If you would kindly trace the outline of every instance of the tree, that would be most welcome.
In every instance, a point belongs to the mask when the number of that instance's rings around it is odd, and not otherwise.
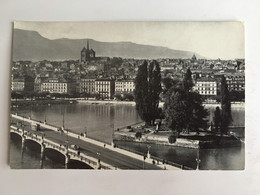
[[[15,99],[17,102],[17,99],[22,99],[23,97],[24,96],[19,93],[12,91],[11,94],[11,99]]]
[[[231,109],[231,104],[229,94],[229,92],[225,77],[223,76],[222,75],[221,86],[221,111],[222,109],[221,116],[221,126],[220,131],[221,129],[221,134],[225,133],[226,135],[228,131],[228,126],[229,126],[232,120]]]
[[[179,85],[183,85],[182,84],[178,79],[174,79],[167,77],[162,79],[163,89],[163,93],[166,94],[166,93],[171,87]]]
[[[136,105],[136,109],[138,113],[142,120],[144,120],[147,126],[150,122],[150,119],[148,107],[149,104],[148,99],[149,99],[148,94],[148,79],[147,81],[148,76],[148,72],[147,68],[148,64],[146,60],[145,60],[142,65],[139,66],[137,75],[135,79],[135,90],[134,92]]]
[[[186,128],[189,134],[190,130],[195,131],[199,134],[199,128],[203,128],[205,129],[207,125],[207,121],[205,118],[207,117],[208,113],[206,109],[202,106],[202,96],[195,92],[192,92],[192,88],[194,85],[192,78],[192,74],[189,68],[188,68],[184,76],[184,78],[182,84],[183,89],[185,94],[184,99],[186,102]]]
[[[151,125],[151,121],[153,123],[157,116],[159,101],[159,97],[161,90],[161,82],[160,67],[157,61],[153,61],[148,65],[147,61],[144,61],[142,65],[139,66],[137,75],[135,81],[135,89],[134,94],[135,96],[136,108],[140,117],[145,121],[146,125]]]
[[[134,98],[133,94],[129,93],[125,93],[123,96],[123,100],[129,101],[133,101],[134,99]]]
[[[149,65],[148,80],[148,91],[150,103],[149,106],[151,117],[152,123],[154,126],[154,122],[158,115],[158,111],[159,101],[160,97],[159,96],[162,90],[161,85],[161,76],[159,63],[157,61],[153,60]]]
[[[167,92],[166,96],[166,100],[164,106],[164,113],[167,124],[167,126],[171,128],[172,130],[176,130],[178,134],[186,127],[187,118],[186,110],[187,106],[185,101],[184,100],[185,92],[181,89],[176,88],[172,88]]]
[[[116,100],[120,100],[121,101],[122,100],[122,96],[120,94],[116,94],[115,93],[114,98],[116,98]]]
[[[203,107],[202,102],[202,97],[197,93],[191,91],[193,84],[190,70],[188,69],[183,80],[182,85],[177,85],[173,86],[167,91],[166,95],[166,100],[164,106],[165,118],[167,123],[170,128],[175,129],[179,133],[184,129],[188,129],[188,134],[192,130],[198,133],[200,128],[206,128],[207,122],[206,118],[208,114],[207,110]]]
[[[201,95],[195,92],[189,92],[189,100],[187,103],[188,108],[187,111],[188,112],[187,115],[187,127],[188,133],[192,130],[197,132],[199,135],[199,128],[201,128],[205,129],[207,126],[207,121],[206,119],[208,115],[208,113],[207,111],[202,104],[202,100]]]
[[[214,111],[214,116],[213,120],[214,120],[215,131],[218,132],[221,124],[221,114],[220,109],[217,105],[215,112]]]
[[[184,76],[183,82],[182,83],[184,91],[188,92],[191,91],[192,87],[194,86],[192,78],[192,74],[190,70],[190,68],[188,68]]]

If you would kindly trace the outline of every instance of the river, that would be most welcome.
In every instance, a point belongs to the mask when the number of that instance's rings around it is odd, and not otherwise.
[[[49,123],[58,126],[62,126],[63,122],[63,112],[64,114],[64,126],[78,133],[82,133],[86,131],[88,136],[100,140],[104,142],[111,143],[113,129],[119,128],[125,126],[136,123],[141,121],[133,105],[118,104],[112,105],[79,103],[77,104],[56,104],[48,106],[49,105],[34,105],[23,107],[13,108],[12,113],[17,112],[18,115],[29,116],[33,119],[43,121],[45,120]],[[201,170],[240,170],[244,168],[245,158],[244,144],[240,147],[238,147],[219,149],[199,149],[199,156],[201,160],[200,167]],[[43,164],[40,160],[40,155],[38,151],[35,151],[31,148],[26,147],[23,155],[21,152],[21,144],[18,140],[11,139],[10,154],[10,163],[12,168],[64,168],[64,165],[47,158]],[[196,159],[198,151],[197,149],[193,149],[155,145],[151,145],[150,151],[152,155],[170,161],[185,165],[189,167],[196,168]],[[243,106],[236,106],[232,108],[232,116],[233,120],[232,125],[237,126],[244,126],[245,111]],[[142,153],[147,152],[147,144],[124,142],[118,142],[119,146]],[[205,106],[209,111],[209,117],[212,121],[215,106]]]

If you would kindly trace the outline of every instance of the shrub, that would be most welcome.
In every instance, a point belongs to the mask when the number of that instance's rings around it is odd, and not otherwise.
[[[140,132],[136,132],[135,137],[139,139],[142,137],[142,133]]]
[[[176,141],[176,136],[172,135],[171,135],[168,137],[169,143],[175,143]]]

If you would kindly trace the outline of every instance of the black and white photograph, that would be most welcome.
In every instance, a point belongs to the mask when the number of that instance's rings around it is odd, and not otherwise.
[[[244,22],[44,22],[30,22],[14,21],[13,28],[10,94],[10,147],[9,164],[12,169],[79,169],[112,170],[167,170],[175,171],[228,170],[244,170],[245,166],[245,42]]]

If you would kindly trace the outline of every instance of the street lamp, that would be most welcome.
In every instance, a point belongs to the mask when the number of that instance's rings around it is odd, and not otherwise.
[[[97,169],[101,169],[101,163],[100,160],[101,162],[100,157],[101,153],[99,152],[97,152],[98,158]]]
[[[150,159],[151,156],[150,151],[151,146],[149,145],[147,145],[148,150],[147,154],[147,158]]]
[[[45,125],[47,121],[46,118],[46,114],[45,112],[45,118],[44,123]]]
[[[114,146],[114,124],[113,122],[112,129],[113,127],[112,132],[112,144],[111,144],[113,148]]]
[[[144,152],[144,158],[143,165],[143,169],[145,169],[145,162],[146,156]]]
[[[87,128],[85,127],[84,137],[87,137]]]
[[[199,166],[201,161],[199,157],[199,148],[197,151],[197,156],[196,161],[197,163],[196,170],[199,170]]]

